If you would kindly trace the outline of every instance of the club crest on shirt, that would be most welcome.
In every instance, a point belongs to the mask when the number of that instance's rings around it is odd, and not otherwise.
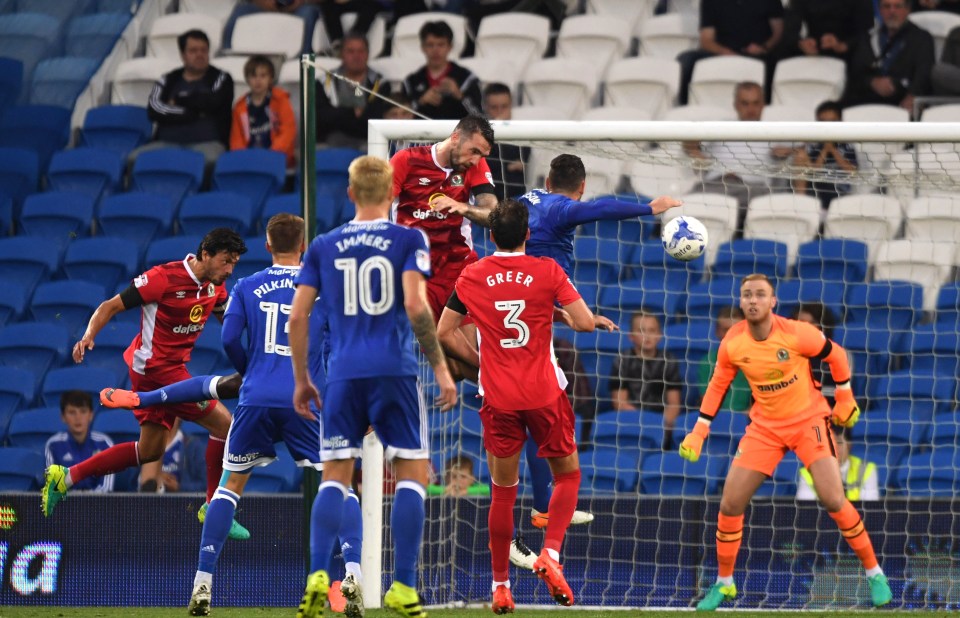
[[[429,252],[422,249],[417,249],[415,253],[416,257],[416,262],[419,269],[423,271],[430,271],[430,259]]]
[[[214,297],[216,294],[215,286],[212,282],[208,284],[207,295],[210,297]]]
[[[145,273],[140,275],[134,279],[134,286],[138,288],[145,286],[148,282],[148,277]]]
[[[463,186],[464,182],[464,177],[460,174],[456,174],[451,177],[451,186]]]
[[[778,361],[783,362],[789,360],[789,352],[785,349],[781,348],[777,350],[777,357]]]

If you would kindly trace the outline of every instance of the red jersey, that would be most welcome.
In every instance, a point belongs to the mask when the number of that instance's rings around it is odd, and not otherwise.
[[[431,195],[441,193],[459,202],[470,203],[474,189],[488,185],[490,194],[494,191],[492,175],[485,158],[462,174],[441,166],[436,159],[437,144],[430,146],[420,146],[403,149],[393,156],[391,163],[394,169],[395,221],[402,225],[422,229],[429,237],[433,272],[436,276],[446,262],[463,262],[473,251],[470,221],[459,214],[432,210],[428,204]]]
[[[477,325],[480,345],[480,392],[492,407],[508,410],[528,410],[543,407],[555,401],[568,383],[556,363],[552,340],[554,304],[566,305],[582,298],[563,270],[554,260],[517,253],[498,252],[464,268],[456,286],[457,296]]]
[[[143,300],[140,331],[125,352],[124,359],[134,372],[143,375],[148,371],[162,371],[185,364],[189,359],[194,345],[214,309],[226,303],[228,296],[225,286],[197,280],[187,262],[192,254],[182,261],[163,264],[153,267],[135,279],[134,284]]]

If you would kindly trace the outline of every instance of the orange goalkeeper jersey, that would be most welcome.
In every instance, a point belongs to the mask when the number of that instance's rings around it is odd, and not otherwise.
[[[739,369],[748,380],[755,402],[750,410],[751,421],[774,427],[795,422],[807,416],[829,415],[830,409],[813,378],[809,359],[821,353],[826,341],[824,334],[810,324],[774,315],[772,330],[765,341],[757,341],[750,334],[747,321],[742,321],[733,326],[722,340],[719,348],[716,369],[707,388],[701,407],[701,412],[711,417],[715,415],[731,382]]]

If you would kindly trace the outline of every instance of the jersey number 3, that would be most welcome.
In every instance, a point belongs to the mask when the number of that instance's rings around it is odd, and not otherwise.
[[[358,314],[358,306],[367,315],[375,316],[384,314],[393,307],[395,298],[393,265],[388,259],[382,256],[373,256],[362,262],[358,267],[356,258],[341,258],[334,261],[336,269],[344,272],[344,316],[354,316]],[[380,285],[379,300],[374,301],[373,283],[372,276],[375,271],[379,273]]]
[[[497,310],[508,312],[503,321],[505,328],[517,330],[518,334],[517,338],[511,339],[504,338],[499,341],[502,348],[517,348],[526,346],[530,338],[530,331],[528,325],[520,319],[520,315],[525,308],[525,300],[515,300],[511,301],[497,301],[493,304]]]

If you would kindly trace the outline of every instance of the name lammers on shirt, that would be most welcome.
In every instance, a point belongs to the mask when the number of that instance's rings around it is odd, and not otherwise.
[[[392,243],[392,239],[385,238],[375,234],[365,232],[353,236],[349,236],[335,242],[338,250],[342,253],[352,248],[360,246],[367,246],[374,247],[382,251],[387,251]]]
[[[276,290],[286,288],[294,288],[292,277],[265,282],[253,290],[253,292],[257,298],[261,298],[265,295]]]
[[[508,283],[514,283],[522,285],[529,288],[534,279],[532,275],[526,274],[521,271],[509,271],[499,272],[492,275],[488,275],[486,279],[488,286],[492,287],[499,284]]]

